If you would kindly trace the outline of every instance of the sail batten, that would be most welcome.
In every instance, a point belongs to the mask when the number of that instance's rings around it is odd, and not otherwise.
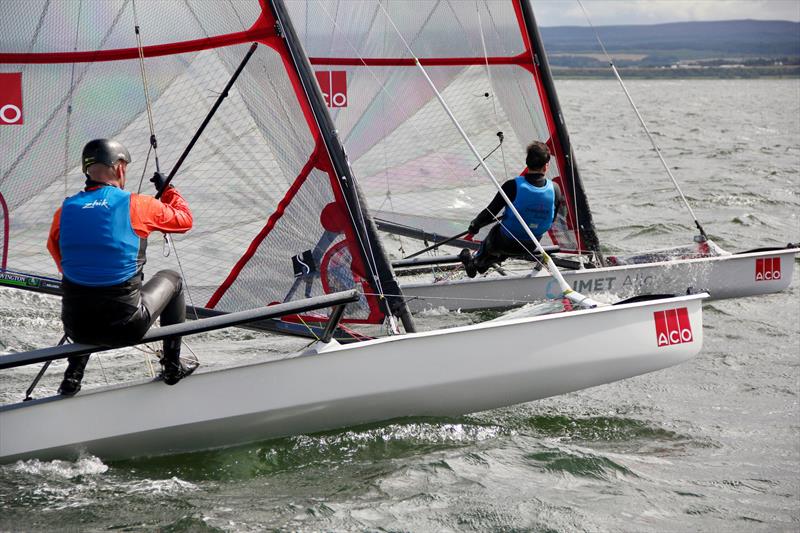
[[[533,65],[530,55],[524,53],[517,56],[507,57],[503,56],[493,57],[451,57],[433,58],[421,57],[418,61],[424,66],[460,66],[483,65],[487,63],[491,65],[508,65],[529,66]],[[310,62],[314,65],[329,66],[405,66],[416,67],[416,60],[410,58],[394,57],[387,57],[383,58],[375,57],[309,57]]]

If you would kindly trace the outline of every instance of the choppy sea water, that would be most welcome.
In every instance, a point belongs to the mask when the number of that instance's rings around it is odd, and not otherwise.
[[[416,419],[274,440],[235,449],[162,458],[105,463],[91,456],[74,462],[25,461],[0,467],[0,530],[21,531],[107,530],[226,531],[296,530],[481,531],[795,531],[800,529],[800,294],[795,280],[788,291],[771,296],[714,302],[705,305],[705,344],[700,356],[678,367],[564,396],[453,419]],[[731,251],[800,241],[800,80],[634,80],[627,83],[703,226],[716,242]],[[678,200],[615,81],[562,80],[557,87],[602,242],[612,251],[632,251],[687,243],[694,233],[692,221]],[[4,289],[0,291],[0,351],[31,349],[52,343],[61,335],[56,299]],[[191,345],[205,361],[212,352],[219,364],[236,357],[271,357],[295,346],[296,341],[233,330],[207,334]],[[124,351],[92,362],[85,386],[142,374],[142,358],[134,351]],[[0,403],[20,400],[36,369],[18,369],[0,374]],[[426,328],[479,320],[478,316],[439,313],[424,318]],[[40,391],[55,390],[63,362],[44,378]]]

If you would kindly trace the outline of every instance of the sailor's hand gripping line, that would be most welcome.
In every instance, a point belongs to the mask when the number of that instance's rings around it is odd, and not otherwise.
[[[503,190],[501,185],[487,165],[452,112],[448,105],[414,52],[384,7],[383,3],[379,0],[378,3],[385,17],[398,36],[420,70],[431,89],[447,114],[489,178],[493,183],[506,204],[506,209],[510,211],[517,220],[535,246],[536,251],[541,254],[542,262],[549,272],[557,282],[564,298],[583,308],[591,308],[604,305],[572,289],[563,277],[555,264],[525,222],[521,215]]]
[[[139,186],[140,190],[146,172],[146,168],[151,150],[154,154],[154,158],[156,170],[151,180],[156,189],[155,199],[160,199],[166,189],[170,186],[171,182],[225,98],[227,97],[231,88],[258,46],[257,43],[253,43],[243,59],[216,100],[196,132],[172,168],[168,175],[162,175],[157,150],[157,141],[154,126],[151,101],[148,89],[148,84],[144,59],[144,50],[141,39],[140,27],[138,21],[136,9],[136,0],[132,0],[132,4],[140,68],[143,85],[150,135],[150,149],[148,153]],[[174,242],[168,234],[164,234],[164,255],[168,256],[171,248],[176,258],[176,262],[180,272],[190,305],[195,314],[195,319],[199,318],[195,304]]]

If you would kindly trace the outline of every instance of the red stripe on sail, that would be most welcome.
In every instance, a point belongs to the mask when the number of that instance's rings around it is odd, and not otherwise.
[[[198,51],[260,41],[276,35],[273,27],[262,26],[258,23],[250,29],[245,31],[223,35],[181,42],[147,46],[143,47],[144,57],[156,57]],[[125,48],[121,49],[74,52],[24,53],[0,53],[0,64],[47,64],[70,63],[87,63],[134,59],[139,59],[139,48]]]
[[[246,251],[237,262],[227,277],[214,293],[206,304],[206,308],[213,309],[237,278],[242,270],[253,256],[260,245],[283,215],[288,206],[313,169],[319,157],[319,146],[317,146],[283,198],[279,203],[276,210],[268,219],[265,225],[253,240]]]
[[[335,172],[331,157],[321,139],[320,131],[301,81],[292,61],[288,46],[284,40],[276,35],[262,42],[275,50],[280,55],[286,72],[289,77],[310,131],[314,138],[316,144],[315,155],[315,163],[317,168],[328,174],[335,200],[346,212],[349,207],[340,188],[341,186]],[[351,269],[356,272],[365,273],[366,269],[359,248],[359,238],[351,224],[347,224],[344,228],[344,232],[352,258]],[[370,309],[369,322],[378,323],[384,318],[375,296],[367,296]],[[271,13],[266,0],[260,0],[265,24],[273,26],[278,22],[270,15],[267,20],[267,13]]]

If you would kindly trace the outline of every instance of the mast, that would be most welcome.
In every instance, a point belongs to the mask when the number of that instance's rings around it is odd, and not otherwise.
[[[320,91],[317,88],[316,78],[308,58],[301,47],[283,0],[270,0],[269,4],[280,27],[278,30],[284,40],[289,51],[321,133],[322,138],[329,155],[342,192],[351,210],[349,214],[359,241],[357,245],[365,264],[374,266],[379,279],[374,279],[372,267],[365,269],[371,285],[376,288],[381,287],[383,292],[380,302],[387,316],[396,316],[400,318],[406,331],[415,332],[414,324],[391,265],[382,246],[373,220],[369,213],[360,188],[355,180],[343,146],[339,138]]]
[[[595,229],[591,213],[575,160],[567,129],[556,92],[541,36],[531,7],[528,0],[518,0],[520,6],[524,24],[531,44],[535,62],[539,69],[543,86],[545,90],[548,104],[553,115],[557,134],[568,168],[571,172],[571,176],[564,176],[563,182],[571,191],[577,207],[576,220],[582,243],[585,248],[598,254],[601,260],[599,241]]]

